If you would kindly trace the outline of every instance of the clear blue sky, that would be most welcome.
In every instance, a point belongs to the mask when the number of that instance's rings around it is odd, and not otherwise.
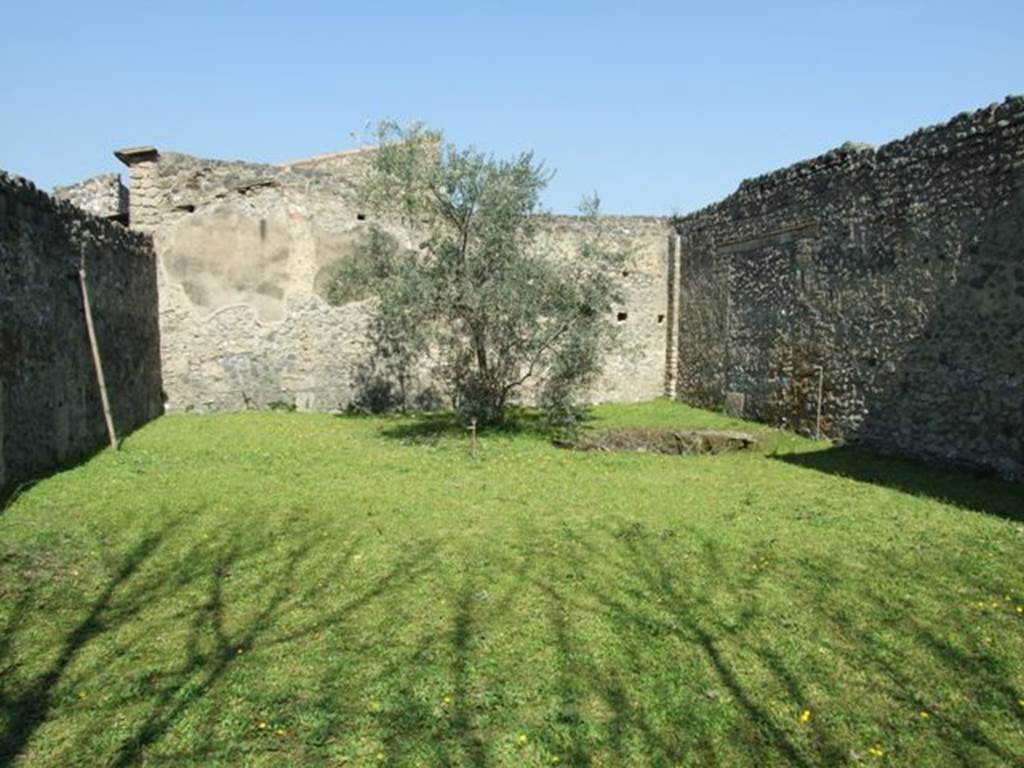
[[[607,212],[666,214],[691,210],[732,192],[741,179],[818,154],[849,139],[877,144],[1024,90],[1024,0],[805,2],[507,2],[311,2],[157,3],[88,1],[62,4],[5,0],[0,19],[0,168],[27,176],[45,188],[120,168],[110,151],[143,143],[209,157],[277,162],[353,146],[351,133],[382,117],[423,120],[460,144],[471,143],[502,156],[531,148],[557,172],[545,200],[553,211],[573,212],[582,193],[597,190]]]

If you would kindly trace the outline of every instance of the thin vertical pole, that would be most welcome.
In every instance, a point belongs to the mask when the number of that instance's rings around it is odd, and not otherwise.
[[[116,451],[118,447],[116,435],[110,407],[107,389],[95,331],[86,280],[84,261],[79,270],[79,278],[84,308],[84,312],[90,347],[100,393],[103,412],[111,447]]]
[[[823,393],[823,366],[819,365],[816,366],[818,374],[817,391],[817,403],[816,424],[816,428],[815,432],[816,436],[816,440],[821,440],[821,417]]]
[[[673,400],[677,397],[678,355],[679,292],[681,257],[681,237],[675,232],[668,237],[667,248],[667,264],[666,329],[665,380],[664,394]]]

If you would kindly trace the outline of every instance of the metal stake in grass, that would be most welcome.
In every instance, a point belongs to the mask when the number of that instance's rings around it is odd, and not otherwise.
[[[470,436],[470,454],[475,459],[477,443],[477,420],[474,416],[470,421],[468,429]]]

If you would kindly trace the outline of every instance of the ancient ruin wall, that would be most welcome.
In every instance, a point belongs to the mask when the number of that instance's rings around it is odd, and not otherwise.
[[[612,308],[618,335],[616,350],[605,358],[602,374],[586,398],[592,402],[636,402],[664,395],[664,367],[667,320],[666,297],[666,255],[670,231],[667,219],[658,217],[624,216],[605,216],[600,221],[600,237],[607,247],[626,253],[626,264],[618,275],[623,303]],[[537,240],[537,247],[560,258],[571,259],[577,255],[586,239],[593,235],[591,220],[572,216],[553,216],[546,219]]]
[[[306,410],[331,410],[345,407],[355,395],[360,366],[369,354],[367,302],[357,302],[339,307],[330,306],[315,290],[319,277],[338,258],[348,253],[368,227],[365,216],[350,204],[352,185],[343,178],[308,168],[296,170],[267,165],[199,159],[184,154],[150,152],[131,165],[131,215],[134,226],[152,233],[158,258],[162,357],[167,405],[170,410],[237,410],[281,405]]]
[[[823,385],[821,424],[823,433],[885,450],[942,462],[989,467],[1011,477],[1024,473],[1024,99],[1014,98],[880,147],[846,145],[823,156],[743,183],[735,195],[677,221],[681,240],[678,387],[679,398],[705,407],[727,406],[751,418],[812,433],[816,428],[819,366]]]
[[[93,315],[116,427],[122,436],[161,412],[161,401],[155,258],[149,238],[83,212],[68,202],[55,200],[22,179],[0,173],[0,486],[20,482],[90,453],[108,442],[88,340],[78,270],[84,261]]]
[[[83,210],[96,216],[115,219],[128,224],[129,191],[122,183],[119,174],[110,173],[93,177],[72,185],[54,188],[54,197],[71,202]]]
[[[159,261],[160,311],[164,384],[170,410],[234,410],[282,405],[310,411],[344,409],[357,395],[372,351],[368,331],[370,304],[366,300],[333,307],[320,295],[323,278],[338,259],[347,258],[372,225],[383,227],[407,247],[415,245],[409,233],[386,222],[371,221],[354,201],[354,171],[362,156],[350,153],[277,166],[208,160],[145,148],[124,152],[132,178],[131,211],[133,226],[152,233]],[[609,361],[608,370],[592,394],[594,400],[639,400],[661,394],[664,348],[664,253],[668,227],[664,219],[609,219],[607,228],[614,240],[630,247],[635,263],[622,278],[629,306],[618,308],[625,343],[622,354]],[[544,246],[568,255],[582,237],[579,220],[556,216],[542,237]]]

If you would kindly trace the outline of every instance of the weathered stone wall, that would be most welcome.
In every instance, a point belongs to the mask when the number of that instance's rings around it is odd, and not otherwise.
[[[668,238],[671,231],[666,218],[606,216],[600,220],[601,238],[610,246],[627,254],[627,263],[618,277],[622,289],[623,304],[612,308],[619,333],[617,351],[605,357],[603,373],[587,398],[593,402],[635,402],[654,398],[664,393],[665,372],[664,367],[667,320],[666,297],[666,259]],[[538,238],[537,246],[564,259],[573,259],[591,232],[589,220],[571,216],[555,216],[548,219]]]
[[[331,265],[350,254],[372,224],[388,230],[405,247],[415,245],[409,232],[385,222],[371,222],[354,201],[355,181],[370,150],[320,157],[279,166],[209,160],[143,148],[118,153],[130,165],[132,226],[152,233],[158,256],[163,373],[169,408],[177,410],[230,410],[283,404],[305,410],[334,410],[346,407],[358,393],[360,380],[372,351],[368,334],[369,304],[365,301],[332,307],[318,292]],[[664,254],[668,225],[664,219],[608,219],[609,235],[634,253],[634,264],[622,278],[630,307],[623,307],[624,352],[608,362],[608,371],[591,396],[596,400],[637,400],[661,394],[664,352]],[[541,238],[542,244],[568,256],[582,237],[579,220],[556,216]]]
[[[78,268],[84,262],[94,321],[116,427],[124,435],[161,412],[161,397],[155,259],[149,237],[129,231],[119,224],[91,216],[68,202],[55,200],[22,179],[0,172],[0,485],[19,482],[89,454],[106,443],[107,435],[86,331]]]
[[[350,203],[352,187],[346,179],[312,168],[288,169],[274,166],[200,159],[173,153],[162,153],[131,168],[133,181],[145,190],[138,199],[132,189],[132,219],[153,235],[158,261],[163,372],[168,409],[209,411],[264,408],[277,403],[315,411],[343,408],[354,396],[359,369],[369,352],[367,302],[331,307],[315,290],[320,275],[364,234],[369,223]]]
[[[116,219],[127,224],[129,201],[128,189],[121,183],[120,175],[112,173],[96,176],[73,185],[54,188],[54,197],[68,201],[85,211],[99,217]]]
[[[1024,473],[1024,99],[1015,98],[874,149],[850,144],[817,158],[743,183],[733,196],[677,221],[681,241],[678,390],[681,399],[703,406],[728,406],[748,417],[810,433],[815,430],[819,365],[823,381],[821,426],[826,435],[929,460],[993,468],[1010,477]]]

